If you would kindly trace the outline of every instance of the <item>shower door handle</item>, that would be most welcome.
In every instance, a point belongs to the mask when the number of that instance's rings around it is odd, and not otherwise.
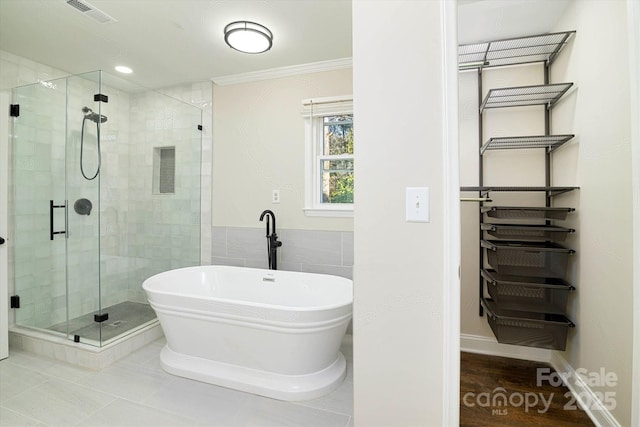
[[[5,239],[2,237],[0,237],[0,245],[4,244],[5,243]]]
[[[65,204],[61,205],[55,205],[53,200],[50,200],[50,240],[54,240],[54,236],[58,234],[66,234],[66,230],[60,231],[54,231],[54,209],[59,208],[64,208],[65,210],[65,224],[67,223],[66,218],[66,211],[67,201],[65,201]]]

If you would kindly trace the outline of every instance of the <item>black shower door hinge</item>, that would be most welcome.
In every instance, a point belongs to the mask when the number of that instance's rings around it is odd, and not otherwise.
[[[103,94],[94,94],[94,101],[97,102],[103,102],[108,103],[108,96]]]
[[[10,117],[19,117],[20,113],[20,105],[18,104],[10,104]]]
[[[18,295],[14,295],[10,297],[10,308],[20,308],[20,298]]]
[[[108,320],[108,313],[104,313],[102,314],[95,314],[94,317],[94,321],[98,323],[101,323],[107,320]]]

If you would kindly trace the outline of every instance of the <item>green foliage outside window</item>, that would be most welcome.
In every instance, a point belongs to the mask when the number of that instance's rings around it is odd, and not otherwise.
[[[323,151],[325,156],[341,156],[343,158],[327,160],[326,158],[322,160],[322,187],[323,203],[354,203],[354,163],[353,156],[354,140],[353,115],[341,115],[336,116],[324,117],[324,142]]]

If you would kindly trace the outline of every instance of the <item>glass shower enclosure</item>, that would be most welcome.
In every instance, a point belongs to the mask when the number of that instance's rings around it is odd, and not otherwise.
[[[141,286],[146,278],[160,271],[200,264],[200,221],[201,109],[154,91],[149,91],[101,71],[96,71],[13,89],[14,114],[11,150],[12,165],[10,206],[13,232],[11,239],[13,278],[20,306],[15,311],[16,326],[31,328],[95,346],[102,346],[157,321]]]

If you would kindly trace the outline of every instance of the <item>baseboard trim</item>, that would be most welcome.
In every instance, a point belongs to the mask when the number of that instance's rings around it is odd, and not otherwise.
[[[554,370],[567,376],[566,386],[572,394],[576,403],[589,417],[597,427],[622,427],[615,418],[589,386],[563,356],[561,352],[543,349],[503,344],[497,342],[495,338],[468,334],[460,334],[460,350],[466,352],[540,362],[549,363]]]
[[[571,392],[576,402],[580,407],[598,427],[622,427],[604,404],[601,400],[570,364],[560,353],[554,352],[550,363],[555,370],[559,373],[566,374],[566,378],[565,384]]]
[[[460,341],[460,346],[461,350],[466,352],[519,359],[524,360],[528,360],[540,362],[551,363],[552,354],[551,350],[528,347],[511,345],[498,343],[495,338],[468,334],[461,334]]]

